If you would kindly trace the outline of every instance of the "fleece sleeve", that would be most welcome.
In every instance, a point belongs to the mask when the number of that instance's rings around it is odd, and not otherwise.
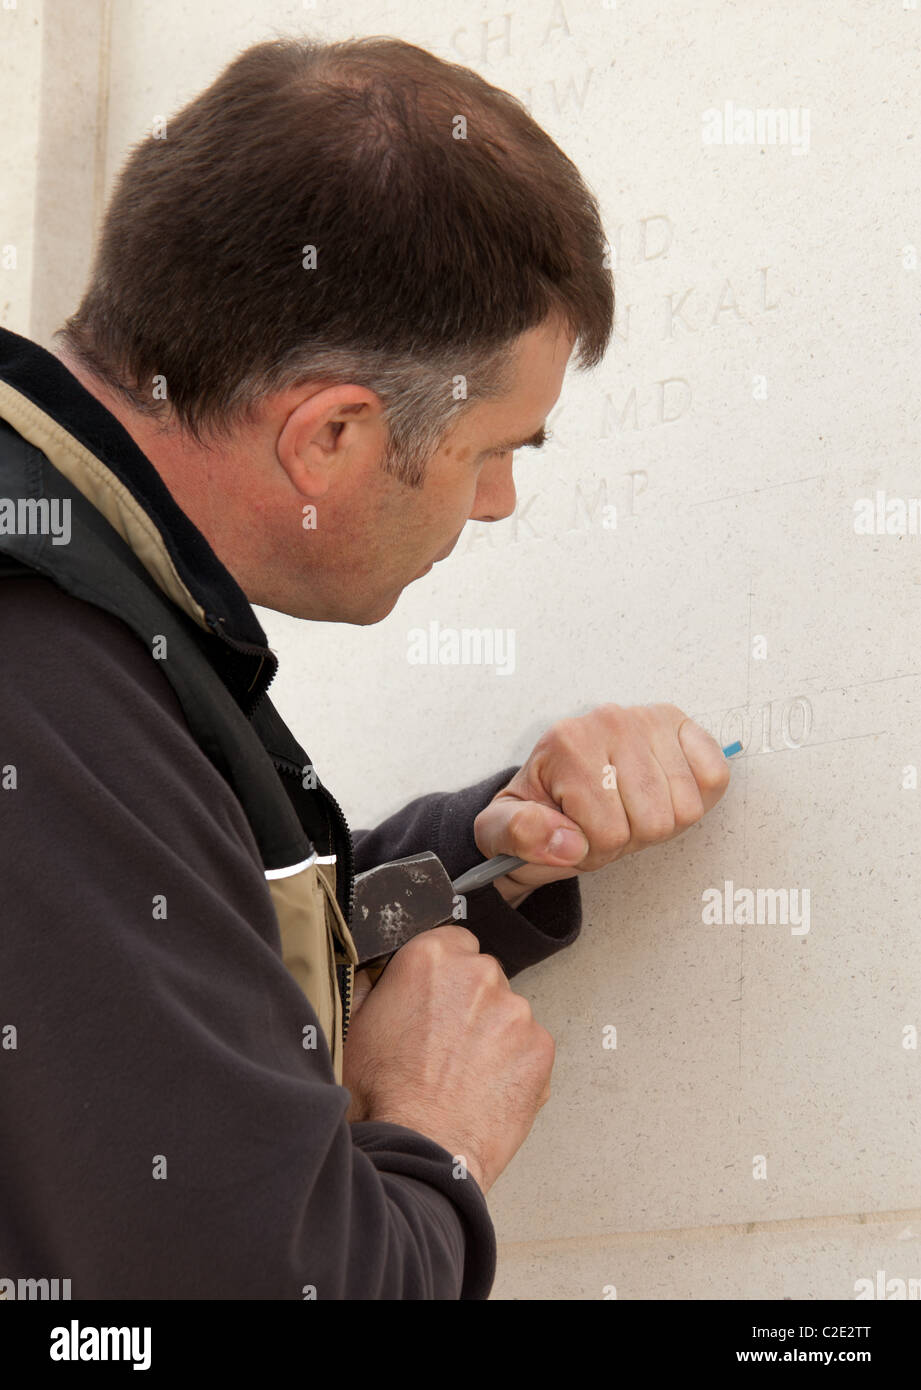
[[[121,622],[38,578],[6,579],[0,614],[0,803],[2,859],[0,882],[0,1263],[5,1277],[69,1277],[76,1299],[486,1299],[495,1273],[495,1238],[483,1194],[472,1178],[455,1179],[448,1151],[413,1130],[390,1124],[346,1122],[349,1092],[336,1084],[327,1047],[304,1049],[304,1029],[317,1015],[282,963],[278,926],[256,846],[239,802],[191,737],[172,689],[148,651]]]

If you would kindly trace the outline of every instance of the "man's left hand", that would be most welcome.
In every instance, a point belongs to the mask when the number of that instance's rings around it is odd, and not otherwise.
[[[541,737],[525,764],[480,813],[473,824],[477,846],[487,858],[509,853],[529,862],[495,881],[495,887],[514,908],[537,886],[599,868],[629,854],[676,837],[702,818],[721,798],[730,781],[730,766],[718,743],[702,728],[671,703],[629,708],[606,703],[584,716],[560,720]]]

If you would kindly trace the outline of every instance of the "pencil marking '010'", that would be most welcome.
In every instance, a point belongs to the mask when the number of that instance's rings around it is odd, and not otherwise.
[[[736,707],[717,717],[696,716],[695,720],[724,746],[736,741],[741,742],[743,750],[741,756],[800,748],[807,742],[813,726],[813,709],[808,697],[798,696],[786,699],[771,701],[754,708]]]

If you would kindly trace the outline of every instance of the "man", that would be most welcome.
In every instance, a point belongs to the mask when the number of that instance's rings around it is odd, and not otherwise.
[[[4,871],[0,1093],[4,1114],[0,1249],[4,1277],[68,1278],[76,1298],[486,1298],[494,1278],[495,1244],[484,1195],[524,1140],[548,1095],[554,1044],[507,978],[573,941],[580,928],[578,875],[687,829],[723,795],[729,768],[714,740],[672,705],[625,710],[611,705],[552,727],[526,762],[455,794],[424,796],[374,830],[351,835],[338,805],[265,695],[276,667],[251,603],[314,620],[374,624],[391,612],[403,589],[450,553],[467,519],[498,520],[514,510],[513,450],[540,441],[576,343],[581,367],[600,361],[612,330],[613,292],[596,204],[574,167],[515,101],[470,72],[393,39],[325,45],[289,40],[256,45],[129,158],[108,210],[87,294],[50,353],[13,333],[0,334],[0,534]],[[349,926],[355,872],[426,848],[436,851],[454,876],[484,856],[511,852],[528,864],[469,897],[467,922],[425,932],[398,952],[376,984],[360,972]]]

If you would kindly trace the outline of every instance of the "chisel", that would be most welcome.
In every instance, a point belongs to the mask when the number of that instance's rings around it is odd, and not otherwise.
[[[496,856],[475,866],[452,881],[435,853],[425,852],[377,866],[356,876],[350,929],[359,955],[358,968],[383,965],[396,950],[421,932],[455,920],[463,920],[462,898],[529,861],[510,855]],[[737,740],[721,750],[727,758],[743,749]]]

